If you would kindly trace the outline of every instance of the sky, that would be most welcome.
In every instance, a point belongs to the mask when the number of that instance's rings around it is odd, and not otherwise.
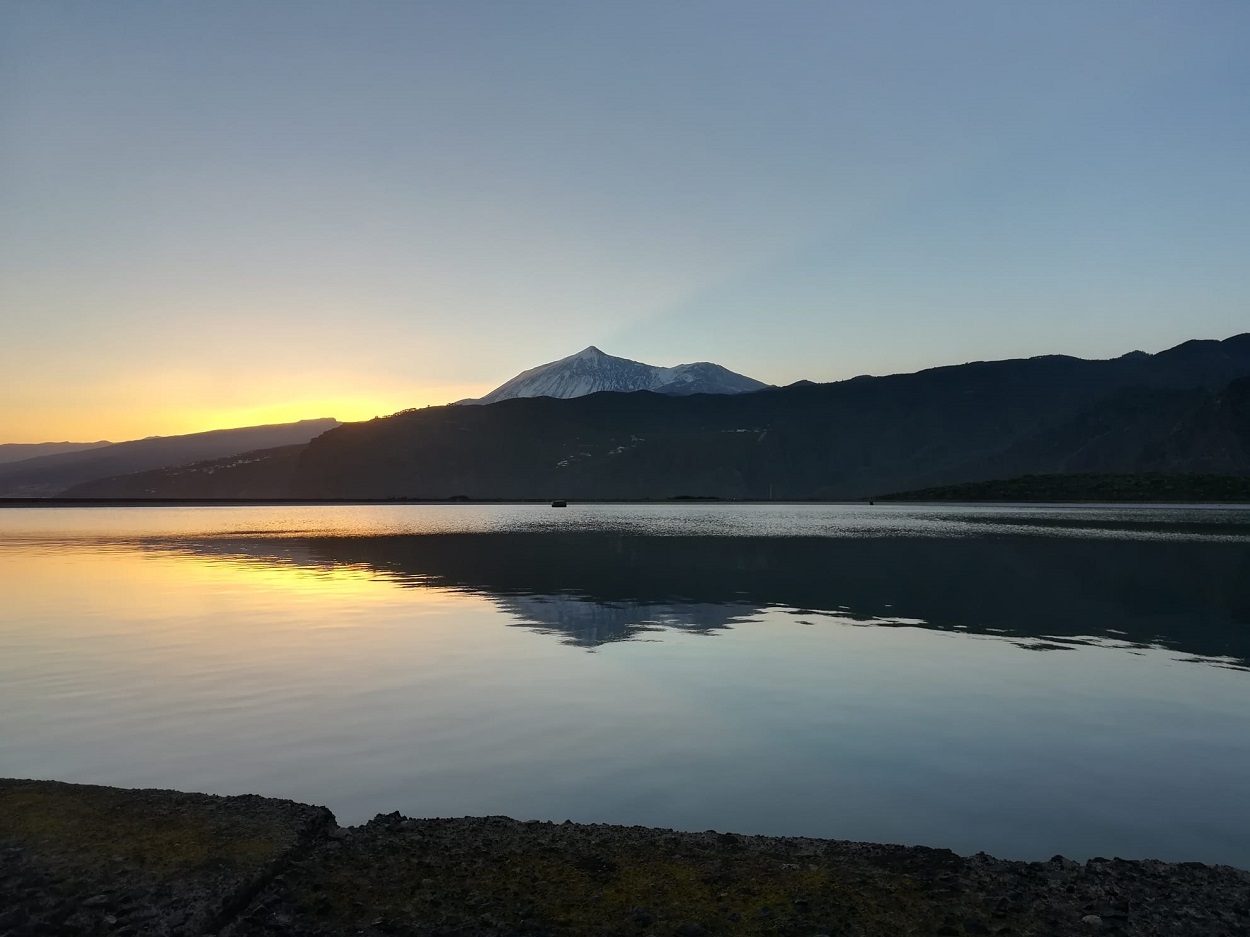
[[[0,0],[0,442],[123,439],[326,416],[350,421],[483,393],[521,370],[588,347],[662,366],[708,359],[767,382],[826,381],[978,360],[1060,353],[1099,358],[1250,331],[1250,5],[1241,0],[988,2],[587,0],[268,0],[167,2]]]

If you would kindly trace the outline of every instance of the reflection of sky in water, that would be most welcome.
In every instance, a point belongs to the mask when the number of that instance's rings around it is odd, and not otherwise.
[[[1250,625],[1250,552],[1243,511],[929,509],[808,507],[570,508],[456,507],[0,511],[0,746],[5,774],[283,796],[327,804],[347,823],[395,808],[414,815],[492,814],[916,842],[1023,857],[1104,854],[1250,863],[1250,821],[1241,805],[1250,777],[1250,676],[1242,670]],[[1055,520],[1128,527],[1128,537],[1070,535]],[[830,532],[891,529],[890,538],[830,536]],[[310,535],[272,536],[295,521]]]

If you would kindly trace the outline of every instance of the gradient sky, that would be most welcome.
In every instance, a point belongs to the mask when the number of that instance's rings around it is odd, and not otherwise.
[[[591,345],[661,366],[708,359],[769,382],[828,380],[980,359],[1063,353],[1100,358],[1250,330],[1250,2],[974,2],[460,0],[173,2],[0,0],[0,442],[139,437],[317,416],[358,419],[483,392],[519,371]]]

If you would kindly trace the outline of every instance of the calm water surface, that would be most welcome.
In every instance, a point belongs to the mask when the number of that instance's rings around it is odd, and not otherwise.
[[[565,510],[534,506],[390,506],[0,510],[0,775],[288,797],[328,805],[345,824],[395,809],[414,816],[490,814],[926,844],[1019,858],[1142,856],[1250,864],[1250,511],[1238,509],[575,505]]]

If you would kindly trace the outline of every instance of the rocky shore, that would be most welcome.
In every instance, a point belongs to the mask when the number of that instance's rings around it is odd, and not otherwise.
[[[984,854],[964,858],[945,850],[808,839],[677,832],[636,827],[520,822],[506,818],[414,819],[385,814],[358,828],[340,828],[326,808],[252,796],[225,797],[157,790],[128,790],[42,781],[0,780],[0,935],[31,937],[38,935],[220,935],[224,937],[301,934],[408,935],[699,937],[725,934],[848,935],[1124,935],[1250,935],[1250,872],[1223,866],[1097,858],[1083,864],[1057,857],[1045,862],[1002,861]]]

